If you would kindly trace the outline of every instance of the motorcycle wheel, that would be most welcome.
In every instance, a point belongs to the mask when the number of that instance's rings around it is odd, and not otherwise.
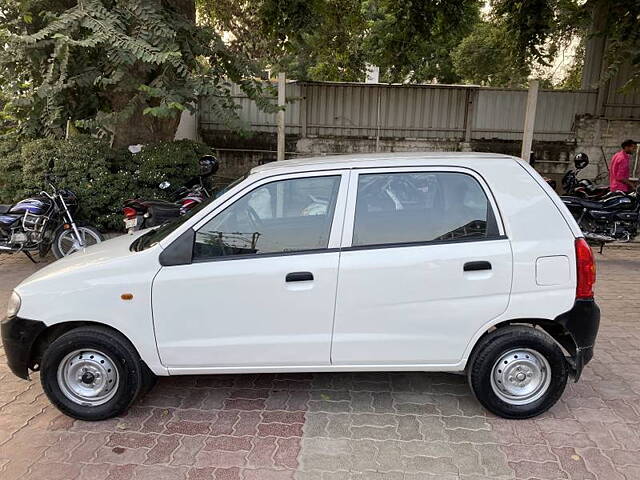
[[[75,239],[73,229],[59,229],[54,238],[52,245],[52,251],[57,260],[58,259],[62,258],[82,249],[82,248]],[[101,233],[94,227],[84,225],[86,226],[78,226],[77,228],[83,240],[85,248],[92,245],[102,242],[104,239]]]

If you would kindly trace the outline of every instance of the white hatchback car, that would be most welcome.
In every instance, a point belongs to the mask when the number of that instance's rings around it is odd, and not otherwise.
[[[43,268],[15,288],[1,329],[8,365],[17,376],[27,379],[29,370],[41,370],[41,382],[48,397],[63,412],[78,419],[101,420],[122,413],[153,384],[154,376],[259,372],[434,371],[466,373],[474,395],[490,411],[507,418],[528,418],[547,410],[559,399],[570,375],[577,380],[592,355],[600,314],[592,295],[596,272],[591,250],[562,201],[530,166],[513,157],[476,153],[405,153],[330,157],[272,163],[256,168],[208,204],[175,222],[101,243]]]

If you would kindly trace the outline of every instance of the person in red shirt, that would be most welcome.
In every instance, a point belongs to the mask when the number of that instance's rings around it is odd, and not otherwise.
[[[630,180],[630,162],[632,155],[636,149],[637,142],[630,140],[625,140],[621,145],[622,149],[613,156],[610,163],[609,173],[610,179],[610,189],[612,192],[616,191],[629,192],[633,190],[635,182]]]

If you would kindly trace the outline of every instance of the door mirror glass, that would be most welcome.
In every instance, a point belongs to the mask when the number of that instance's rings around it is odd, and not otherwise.
[[[276,181],[259,186],[236,201],[213,218],[196,233],[194,260],[226,256],[294,252],[322,249],[327,248],[340,181],[340,176],[320,176]]]
[[[169,188],[171,184],[167,181],[164,181],[160,183],[159,186],[160,189],[165,190]]]

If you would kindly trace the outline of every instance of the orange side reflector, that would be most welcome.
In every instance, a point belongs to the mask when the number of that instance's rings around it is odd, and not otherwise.
[[[133,298],[133,294],[129,293],[124,293],[121,295],[121,299],[124,300],[132,300]]]

